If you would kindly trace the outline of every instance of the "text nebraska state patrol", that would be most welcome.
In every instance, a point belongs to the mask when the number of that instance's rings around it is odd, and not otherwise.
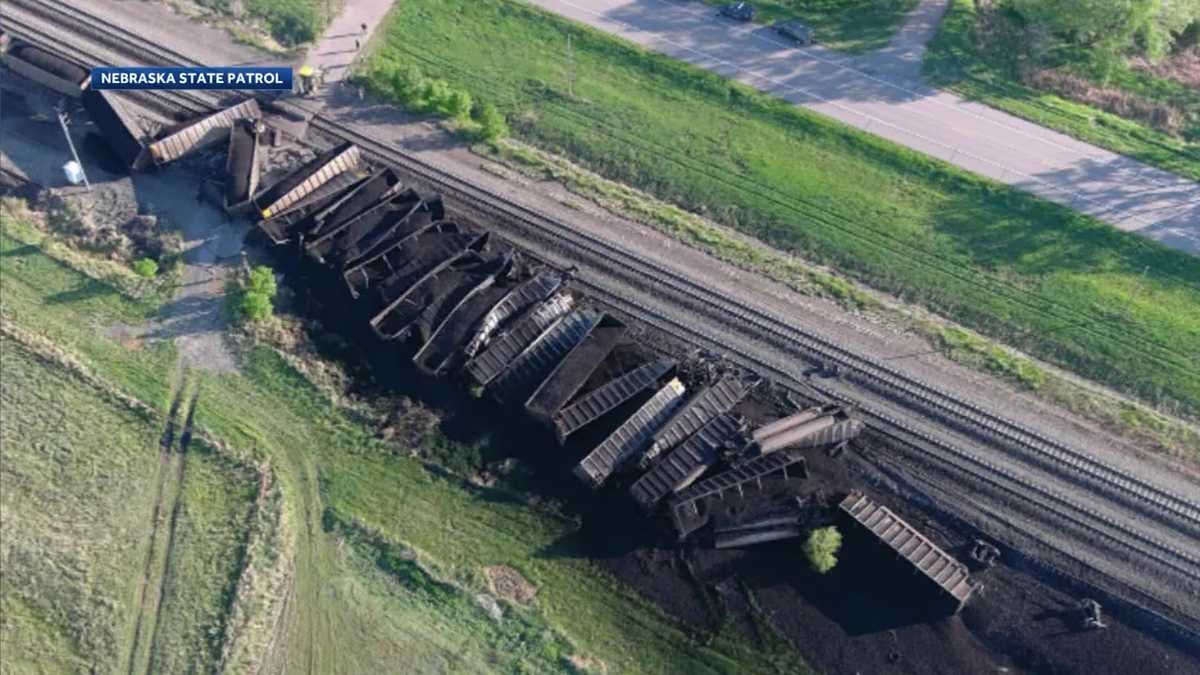
[[[118,72],[101,72],[101,85],[128,85],[151,86],[171,85],[176,86],[203,85],[227,85],[238,86],[283,84],[278,72],[228,72],[222,71],[200,72]]]

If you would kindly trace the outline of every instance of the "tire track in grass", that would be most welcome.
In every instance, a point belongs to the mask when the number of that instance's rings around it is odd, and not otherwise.
[[[125,671],[130,675],[151,672],[153,645],[158,630],[158,613],[161,607],[164,580],[174,538],[175,525],[178,515],[183,478],[186,466],[185,452],[192,435],[192,423],[198,389],[188,396],[192,384],[188,371],[183,371],[177,381],[160,445],[159,465],[156,494],[146,549],[146,556],[136,598],[136,620]],[[180,429],[181,415],[185,419]]]

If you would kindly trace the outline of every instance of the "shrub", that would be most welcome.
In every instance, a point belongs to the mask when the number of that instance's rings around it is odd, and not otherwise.
[[[480,127],[480,135],[483,140],[492,141],[498,140],[508,135],[509,131],[505,118],[494,104],[487,103],[481,106],[478,115],[478,120]]]
[[[238,308],[243,319],[256,322],[264,320],[270,317],[273,313],[273,305],[271,299],[267,296],[260,293],[245,291],[242,295]]]
[[[242,320],[261,321],[273,315],[273,299],[277,290],[276,282],[273,270],[266,266],[259,265],[253,268],[244,282],[235,306],[237,313]]]
[[[418,66],[410,64],[396,70],[392,80],[392,86],[395,96],[403,103],[407,105],[419,104],[424,90],[426,79]]]
[[[452,92],[450,99],[447,103],[447,114],[459,121],[465,121],[469,119],[473,104],[470,94],[464,91],[458,90]]]
[[[139,276],[145,279],[151,279],[155,277],[159,270],[159,265],[155,260],[143,257],[135,261],[132,266],[133,271]]]
[[[837,555],[842,543],[842,536],[836,527],[831,526],[813,530],[803,545],[803,550],[811,568],[819,574],[825,574],[835,567],[838,561]]]

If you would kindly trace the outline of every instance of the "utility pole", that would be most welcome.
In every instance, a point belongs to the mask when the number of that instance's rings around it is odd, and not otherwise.
[[[81,161],[69,133],[68,126],[69,116],[65,109],[59,107],[58,112],[58,118],[65,137],[75,162],[81,172],[86,189],[90,192],[91,188]]]

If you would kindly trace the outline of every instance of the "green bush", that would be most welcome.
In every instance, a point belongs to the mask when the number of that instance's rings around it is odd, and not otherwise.
[[[510,133],[506,120],[495,105],[488,103],[482,105],[478,113],[478,122],[480,126],[480,135],[482,139],[491,142],[505,137]]]
[[[803,545],[803,550],[811,568],[819,574],[825,574],[835,567],[838,561],[837,554],[842,546],[842,536],[836,527],[831,526],[813,530]]]
[[[155,260],[148,258],[140,258],[133,263],[132,268],[137,275],[145,279],[151,279],[155,277],[159,270],[159,265]]]
[[[459,121],[465,121],[469,120],[473,104],[470,94],[464,91],[458,90],[452,92],[450,99],[447,104],[447,114]]]
[[[243,285],[235,306],[240,319],[252,321],[262,321],[273,315],[273,299],[277,290],[277,286],[273,270],[266,266],[259,265],[252,269]]]

